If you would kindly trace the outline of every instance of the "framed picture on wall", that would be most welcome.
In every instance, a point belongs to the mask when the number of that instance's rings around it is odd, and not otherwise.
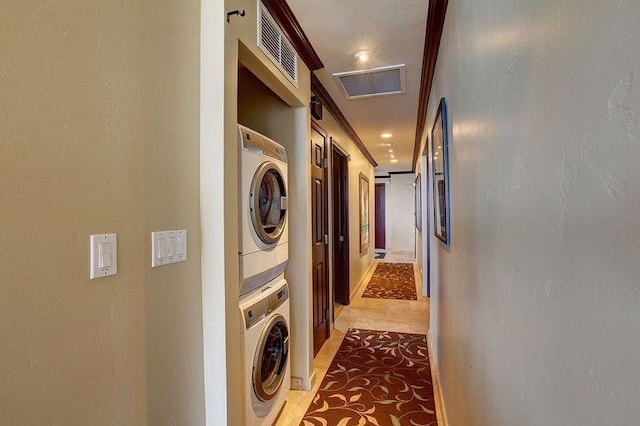
[[[360,229],[360,254],[364,254],[368,252],[370,244],[369,208],[369,180],[364,174],[360,173],[359,176],[359,207]]]
[[[416,177],[414,186],[415,190],[415,226],[418,231],[422,231],[422,224],[421,220],[422,216],[421,209],[422,211],[421,200],[421,175],[419,172]]]
[[[450,193],[448,159],[448,141],[446,104],[444,96],[440,101],[431,133],[432,172],[433,188],[434,222],[434,232],[435,236],[447,245],[450,245]]]

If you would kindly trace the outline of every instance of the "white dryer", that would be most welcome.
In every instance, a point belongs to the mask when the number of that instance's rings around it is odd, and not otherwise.
[[[243,329],[241,333],[241,342],[244,346],[243,388],[245,420],[244,425],[251,426],[272,425],[284,404],[287,393],[290,388],[289,329],[290,310],[288,285],[284,277],[275,280],[241,299],[240,306]]]
[[[287,179],[287,155],[284,147],[263,135],[238,124],[240,204],[240,223],[241,233],[239,254],[240,258],[240,295],[244,295],[283,274],[288,260]]]

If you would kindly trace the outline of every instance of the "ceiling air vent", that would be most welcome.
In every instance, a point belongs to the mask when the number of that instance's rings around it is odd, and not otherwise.
[[[264,5],[260,1],[260,14],[258,22],[258,45],[288,79],[297,87],[297,53],[291,44],[273,18],[266,9]]]
[[[405,93],[405,64],[397,65],[364,70],[336,73],[333,74],[338,80],[348,100],[353,99],[376,96],[398,94]]]

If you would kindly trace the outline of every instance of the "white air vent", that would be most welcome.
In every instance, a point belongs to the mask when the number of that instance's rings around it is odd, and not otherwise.
[[[260,15],[258,21],[258,45],[291,82],[297,87],[297,53],[291,44],[273,18],[266,9],[264,5],[260,1]]]
[[[337,78],[344,92],[347,99],[353,99],[384,95],[389,95],[405,93],[405,64],[397,65],[365,70],[336,73],[332,75]]]

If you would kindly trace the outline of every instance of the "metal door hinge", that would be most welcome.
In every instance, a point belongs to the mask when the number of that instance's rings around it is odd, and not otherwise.
[[[323,166],[325,169],[328,168],[328,161],[326,157],[323,161]]]
[[[324,244],[328,244],[329,242],[329,238],[328,234],[324,234],[324,240],[323,238]]]

